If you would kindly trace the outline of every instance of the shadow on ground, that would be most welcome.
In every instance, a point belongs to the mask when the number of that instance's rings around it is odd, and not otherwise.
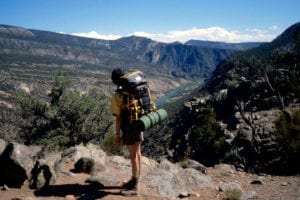
[[[97,184],[93,183],[86,185],[74,184],[52,185],[46,187],[35,191],[34,193],[36,196],[45,197],[51,196],[64,197],[67,195],[73,195],[79,200],[88,200],[99,199],[104,197],[108,195],[120,195],[120,191],[113,191],[122,187],[118,186],[105,186],[101,184]]]

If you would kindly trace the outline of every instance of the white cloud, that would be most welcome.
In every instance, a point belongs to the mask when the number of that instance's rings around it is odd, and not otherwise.
[[[150,38],[157,41],[166,42],[175,42],[173,41],[185,42],[190,39],[203,40],[213,41],[232,42],[250,42],[265,41],[269,41],[273,40],[276,36],[271,34],[267,31],[256,29],[249,30],[244,32],[234,31],[230,31],[225,29],[221,27],[211,27],[207,28],[198,29],[200,28],[194,28],[187,30],[178,30],[170,31],[165,34],[160,33],[156,34],[147,33],[143,32],[136,32],[131,35],[133,35]]]
[[[200,40],[216,41],[229,42],[255,42],[270,41],[274,39],[276,35],[269,33],[277,29],[278,27],[274,25],[267,30],[254,29],[246,30],[243,32],[238,31],[230,30],[220,27],[197,28],[193,28],[186,30],[173,30],[166,33],[149,33],[141,31],[126,35],[128,36],[132,35],[149,38],[156,41],[170,43],[168,42],[173,42],[177,41],[183,43],[191,39]],[[125,36],[117,35],[104,35],[100,34],[95,31],[92,31],[87,33],[74,33],[74,35],[85,37],[95,38],[99,39],[112,40],[118,39]]]
[[[83,37],[98,39],[110,40],[114,40],[118,39],[122,37],[121,35],[112,35],[114,34],[104,35],[100,34],[95,31],[90,31],[92,32],[82,33],[73,33],[72,35]]]

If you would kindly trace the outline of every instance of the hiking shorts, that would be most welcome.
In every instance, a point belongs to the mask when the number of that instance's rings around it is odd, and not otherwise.
[[[122,127],[122,141],[124,145],[132,145],[136,143],[137,142],[143,142],[144,140],[144,132],[135,130],[129,125],[124,125],[126,126]]]

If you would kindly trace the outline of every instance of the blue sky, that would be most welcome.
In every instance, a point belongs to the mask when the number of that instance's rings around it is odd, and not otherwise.
[[[272,40],[290,26],[295,23],[300,22],[300,0],[0,0],[0,24],[12,25],[27,28],[43,30],[103,39],[115,39],[131,35],[147,37],[160,42],[172,42],[177,41],[184,42],[190,39],[231,42],[268,41]]]

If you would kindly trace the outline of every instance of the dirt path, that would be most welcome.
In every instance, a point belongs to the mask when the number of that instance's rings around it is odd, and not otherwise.
[[[28,184],[26,181],[21,189],[10,188],[6,191],[2,190],[0,192],[0,200],[43,200],[47,199],[54,200],[62,200],[66,199],[71,200],[77,199],[84,200],[102,199],[107,200],[131,199],[144,200],[166,199],[160,197],[157,191],[149,190],[145,185],[141,184],[141,195],[137,197],[125,197],[119,194],[120,188],[117,186],[109,186],[99,187],[99,185],[92,185],[84,182],[90,175],[82,173],[76,174],[61,173],[58,177],[55,185],[51,186],[47,189],[43,190],[32,190],[28,188]],[[255,199],[264,200],[300,200],[300,176],[276,176],[262,175],[260,176],[234,170],[225,170],[222,168],[208,168],[206,175],[212,179],[216,186],[216,188],[193,188],[194,195],[187,198],[193,200],[199,199],[204,200],[220,200],[224,199],[224,192],[219,191],[218,186],[222,183],[228,183],[233,182],[239,184],[244,191],[253,191],[257,194]],[[126,180],[127,177],[119,177],[123,174],[118,173],[117,169],[109,169],[114,170],[121,180]],[[250,183],[256,180],[261,180],[260,184],[252,184]]]

